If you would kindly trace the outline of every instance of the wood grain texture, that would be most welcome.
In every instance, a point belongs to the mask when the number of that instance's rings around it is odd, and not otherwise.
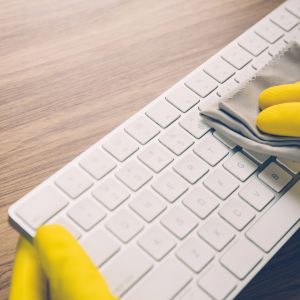
[[[18,235],[7,223],[7,208],[15,201],[130,116],[212,55],[281,3],[281,0],[266,1],[262,0],[241,1],[237,0],[142,0],[59,0],[8,0],[0,0],[0,201],[0,299],[7,299],[16,243]],[[239,299],[300,299],[300,250],[300,235],[296,234],[293,238],[241,295]]]

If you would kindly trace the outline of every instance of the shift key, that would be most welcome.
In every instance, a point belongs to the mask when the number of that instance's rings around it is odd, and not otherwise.
[[[300,181],[299,181],[288,191],[254,224],[249,230],[245,235],[258,246],[266,252],[269,252],[286,234],[300,219]]]

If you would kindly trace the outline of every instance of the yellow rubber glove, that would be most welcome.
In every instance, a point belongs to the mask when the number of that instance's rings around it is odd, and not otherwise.
[[[32,244],[23,238],[19,239],[12,277],[10,295],[10,300],[104,300],[112,300],[117,298],[112,296],[104,279],[82,248],[69,232],[59,225],[45,225],[39,228]]]
[[[259,97],[259,104],[262,110],[257,117],[257,127],[263,132],[274,135],[280,135],[294,137],[300,137],[300,82],[296,83],[276,86],[268,88],[261,93]]]

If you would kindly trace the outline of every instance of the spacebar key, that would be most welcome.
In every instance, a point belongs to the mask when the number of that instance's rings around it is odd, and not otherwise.
[[[299,181],[285,194],[262,216],[249,230],[246,234],[247,237],[266,252],[269,252],[285,235],[300,219],[300,181]]]
[[[126,300],[167,300],[172,299],[191,279],[191,275],[183,265],[178,261],[173,258],[170,258],[162,264],[145,278],[146,279],[142,282],[125,297]]]

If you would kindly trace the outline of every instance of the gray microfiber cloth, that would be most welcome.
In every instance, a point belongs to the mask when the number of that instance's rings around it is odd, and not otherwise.
[[[262,132],[256,127],[256,118],[260,110],[258,102],[259,94],[266,88],[276,85],[292,83],[300,81],[300,48],[299,44],[295,43],[289,45],[264,68],[257,75],[253,80],[249,82],[238,91],[229,96],[218,103],[215,103],[201,111],[204,121],[218,132],[227,137],[237,144],[244,148],[269,155],[281,157],[296,161],[300,161],[300,138],[270,135]]]

